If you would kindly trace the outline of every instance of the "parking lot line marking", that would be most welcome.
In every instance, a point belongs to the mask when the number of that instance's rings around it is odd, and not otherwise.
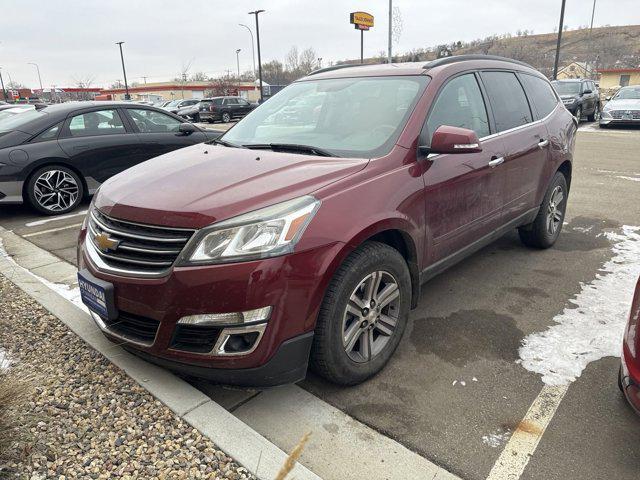
[[[87,211],[88,210],[84,210],[79,212],[71,214],[47,218],[31,222],[25,224],[26,227],[31,227],[38,226],[54,221],[56,221],[75,217],[77,216],[86,215]]]
[[[536,449],[539,442],[557,410],[568,389],[569,385],[551,386],[545,385],[532,404],[523,419],[518,425],[489,474],[486,480],[515,480],[519,479]]]
[[[75,224],[62,227],[44,230],[42,231],[34,232],[22,235],[23,238],[26,238],[44,234],[51,233],[68,229],[80,227],[83,223],[79,223]]]

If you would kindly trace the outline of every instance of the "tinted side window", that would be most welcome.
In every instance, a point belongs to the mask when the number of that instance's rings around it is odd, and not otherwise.
[[[87,113],[75,116],[71,120],[69,126],[70,135],[74,137],[85,136],[117,134],[122,134],[126,133],[124,126],[120,117],[116,110],[102,110]]]
[[[532,122],[532,117],[531,112],[524,92],[514,73],[508,72],[483,72],[482,77],[494,114],[497,131],[499,132],[520,126]]]
[[[63,122],[58,123],[60,124],[55,125],[44,131],[31,140],[31,143],[45,141],[52,140],[57,138],[61,127]]]
[[[136,126],[141,133],[178,132],[181,121],[163,113],[154,110],[140,109],[127,109]]]
[[[479,138],[487,137],[490,133],[486,109],[480,89],[474,74],[466,74],[455,78],[448,82],[439,94],[435,102],[427,121],[427,128],[430,141],[432,134],[439,126],[445,125],[470,129],[475,131]]]
[[[558,102],[553,89],[549,83],[543,79],[532,75],[525,74],[521,74],[521,78],[530,101],[531,101],[538,114],[538,118],[542,118],[548,115],[556,106]]]
[[[227,105],[231,105],[231,106],[239,104],[236,98],[227,98],[225,104]]]
[[[214,99],[213,104],[217,106],[221,106],[223,103],[223,99],[221,98],[216,98],[218,99]]]

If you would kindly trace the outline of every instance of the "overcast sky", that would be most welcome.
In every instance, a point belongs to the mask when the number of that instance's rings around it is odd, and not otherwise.
[[[245,23],[255,29],[254,19],[246,12],[258,8],[267,10],[260,18],[262,61],[282,60],[293,44],[302,48],[313,47],[325,65],[330,61],[359,57],[359,34],[349,23],[349,12],[359,10],[367,11],[375,16],[376,27],[365,33],[365,57],[386,49],[387,14],[388,0],[192,0],[179,2],[166,0],[38,0],[2,0],[3,12],[0,16],[0,66],[6,82],[9,74],[13,80],[37,89],[36,70],[26,62],[39,63],[44,86],[73,86],[78,78],[93,77],[95,85],[106,86],[123,77],[116,41],[124,41],[124,52],[129,82],[142,82],[142,76],[148,76],[147,81],[166,81],[178,76],[184,65],[191,63],[190,73],[202,71],[215,76],[236,68],[236,49],[241,47],[240,60],[241,71],[252,68],[250,34],[238,23]],[[403,31],[394,49],[399,52],[446,43],[527,29],[539,33],[552,32],[558,21],[561,0],[393,0],[403,16]],[[597,0],[594,26],[607,25],[640,24],[639,0]],[[564,23],[571,28],[590,23],[592,0],[568,0]]]

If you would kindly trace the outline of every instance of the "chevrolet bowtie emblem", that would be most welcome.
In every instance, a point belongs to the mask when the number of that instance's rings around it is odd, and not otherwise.
[[[117,240],[112,239],[107,235],[103,233],[95,235],[94,240],[95,244],[101,251],[105,252],[112,251],[116,250],[120,242]]]

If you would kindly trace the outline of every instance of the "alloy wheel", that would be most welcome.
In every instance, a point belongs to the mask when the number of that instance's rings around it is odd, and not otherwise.
[[[68,173],[62,170],[53,169],[46,171],[39,175],[34,184],[34,196],[39,206],[46,210],[53,212],[58,212],[66,210],[73,206],[77,202],[80,190],[76,179]]]
[[[547,230],[549,234],[554,235],[559,228],[563,218],[563,212],[562,204],[564,200],[564,193],[562,187],[559,185],[555,187],[550,196],[547,211]]]
[[[397,280],[387,271],[375,271],[364,278],[352,292],[343,315],[342,327],[343,347],[349,358],[355,362],[361,363],[370,361],[383,350],[395,333],[400,309],[400,291]]]

